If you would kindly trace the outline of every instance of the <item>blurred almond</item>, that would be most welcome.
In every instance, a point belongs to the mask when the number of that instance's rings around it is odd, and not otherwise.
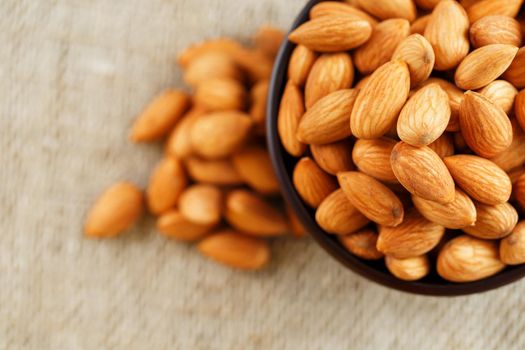
[[[267,99],[268,93],[269,81],[265,79],[257,82],[252,88],[250,94],[251,98],[251,102],[250,115],[254,123],[254,127],[256,132],[263,135],[265,134],[266,126],[266,109]]]
[[[343,139],[343,140],[332,143],[320,145],[311,145],[310,148],[312,156],[315,161],[323,170],[332,175],[335,175],[339,172],[352,170],[355,168],[353,164],[351,152],[353,145],[351,139]]]
[[[383,138],[370,140],[357,140],[352,151],[352,158],[358,169],[362,172],[382,181],[393,183],[398,183],[397,179],[394,174],[390,162],[390,157],[392,150],[397,141],[384,137]]]
[[[413,257],[401,259],[390,256],[385,256],[385,263],[388,269],[393,275],[402,280],[407,281],[415,281],[420,279],[426,276],[430,271],[430,264],[427,255],[423,255],[421,256]]]
[[[168,155],[182,159],[190,156],[193,151],[192,149],[190,137],[190,131],[195,120],[196,120],[207,111],[201,107],[194,107],[187,113],[184,116],[176,125],[173,129],[166,143],[165,150]]]
[[[444,134],[440,136],[437,140],[427,146],[430,148],[441,158],[447,157],[453,155],[454,153],[454,145],[452,136],[448,133],[444,133]]]
[[[185,160],[186,168],[191,179],[197,182],[225,186],[238,185],[243,184],[243,180],[233,165],[232,161],[229,159],[211,160],[207,160],[196,157],[190,157]]]
[[[378,234],[374,231],[370,229],[364,229],[353,234],[343,235],[338,236],[339,239],[343,246],[350,252],[360,258],[367,260],[377,260],[381,259],[385,255],[377,250],[376,245]]]
[[[316,60],[318,56],[315,52],[302,45],[297,45],[293,51],[290,57],[290,61],[288,67],[288,77],[294,84],[298,86],[302,86],[305,84],[311,69]],[[326,3],[324,2],[319,4]]]
[[[525,132],[525,90],[522,90],[516,95],[515,100],[515,105],[514,107],[516,119],[517,119],[523,131],[524,130]]]
[[[244,108],[246,99],[246,92],[244,86],[237,80],[229,78],[224,78],[214,79],[202,80],[196,87],[193,97],[196,105],[201,106],[211,111],[234,110],[240,110]]]
[[[410,74],[411,87],[416,86],[428,79],[434,66],[435,56],[431,45],[421,34],[412,34],[404,39],[397,47],[392,56],[392,60],[402,60],[407,64]]]
[[[274,172],[272,164],[267,150],[265,147],[258,145],[250,145],[245,147],[241,150],[234,154],[232,158],[234,166],[241,178],[251,187],[262,194],[269,195],[279,193],[279,184]]]
[[[334,178],[320,168],[314,161],[307,157],[304,157],[298,161],[294,169],[293,176],[293,183],[296,190],[304,201],[311,207],[317,208],[325,198],[337,189],[337,184]]]
[[[377,24],[377,20],[372,17],[365,12],[349,4],[343,2],[337,1],[324,1],[316,4],[310,11],[310,18],[313,19],[324,16],[343,16],[341,15],[349,16],[353,18],[365,20],[373,27]]]
[[[417,34],[424,35],[428,22],[430,19],[430,15],[425,15],[418,18],[411,23],[410,32],[412,34]]]
[[[514,185],[514,195],[519,205],[524,209],[525,209],[525,175],[522,174],[517,180],[515,184]]]
[[[202,82],[212,79],[227,79],[240,80],[242,76],[241,72],[232,58],[229,54],[222,52],[209,52],[197,56],[194,60],[190,61],[184,73],[184,79],[187,84],[191,86],[195,86]]]
[[[342,189],[338,189],[324,199],[316,211],[315,218],[320,227],[328,233],[343,235],[351,233],[358,230],[369,223],[369,220],[352,205],[346,196]]]
[[[357,2],[361,8],[373,16],[383,20],[391,18],[403,18],[413,22],[416,16],[416,9],[414,4],[412,0],[377,0],[373,1],[365,0],[358,0]]]
[[[285,38],[286,34],[280,29],[268,25],[264,25],[259,28],[254,37],[255,46],[267,56],[273,60],[277,54],[282,43]]]
[[[510,114],[514,105],[515,98],[518,93],[515,87],[511,84],[504,80],[496,80],[482,88],[479,92],[493,102],[502,108],[505,113]]]
[[[499,153],[495,156],[490,159],[504,170],[508,171],[524,164],[525,164],[525,134],[519,126],[516,121],[511,122],[513,135],[512,142],[510,146],[504,151]]]
[[[297,216],[291,208],[292,207],[288,206],[286,211],[290,229],[292,234],[293,235],[298,238],[304,237],[306,235],[306,231],[304,227]]]
[[[461,90],[453,84],[443,79],[432,77],[422,83],[422,87],[430,84],[437,83],[447,94],[449,98],[449,102],[451,111],[451,116],[446,131],[459,131],[459,110],[461,102],[464,96],[463,91]]]
[[[508,172],[508,175],[510,179],[513,187],[521,175],[525,173],[525,166],[520,166],[518,167],[513,169]]]
[[[474,23],[480,19],[487,16],[494,15],[500,15],[504,16],[515,17],[518,13],[523,2],[523,0],[482,0],[476,2],[469,6],[467,10],[469,19],[471,23]]]
[[[519,49],[519,50],[514,59],[508,68],[503,75],[503,78],[513,84],[516,88],[520,89],[525,88],[525,45]]]
[[[302,92],[292,81],[288,81],[281,99],[277,123],[278,132],[282,143],[287,152],[293,156],[297,157],[303,154],[307,146],[297,139],[297,130],[300,120],[304,113],[304,104]]]
[[[469,31],[470,33],[470,38],[472,45],[476,48],[492,44],[507,44],[517,47],[521,46],[522,40],[522,36],[520,24],[517,20],[511,17],[498,15],[488,16],[481,18],[472,24]]]
[[[240,49],[241,48],[240,44],[236,41],[232,39],[228,38],[217,38],[219,39],[209,40],[194,44],[190,46],[185,49],[178,55],[177,60],[180,65],[184,68],[188,66],[192,62],[196,60],[199,56],[204,55],[210,53],[223,53],[230,54]]]
[[[525,263],[525,221],[520,221],[513,230],[511,234],[501,240],[500,247],[500,258],[503,263],[510,265],[515,265]]]
[[[510,203],[505,203],[494,205],[489,205],[478,203],[476,203],[477,218],[476,223],[472,226],[464,227],[462,230],[471,235],[479,238],[488,239],[498,239],[507,236],[515,227],[518,221],[518,214],[514,207]]]
[[[244,72],[246,72],[251,82],[255,82],[260,80],[269,79],[272,71],[273,63],[273,59],[267,56],[265,53],[258,49],[247,49],[242,47],[232,52],[232,58],[240,68],[241,67]]]
[[[459,0],[460,4],[466,9],[467,9],[477,2],[482,1],[480,0]]]
[[[192,222],[187,219],[177,210],[173,209],[163,214],[157,219],[156,226],[157,230],[163,235],[169,238],[184,241],[193,241],[198,240],[205,236],[209,232],[213,225],[197,224],[199,223]]]
[[[176,206],[180,196],[186,187],[188,182],[184,169],[180,161],[172,157],[167,157],[160,161],[153,171],[150,177],[148,186],[146,190],[147,201],[150,210],[153,214],[158,215],[163,213]]]
[[[179,199],[178,206],[180,213],[189,221],[202,225],[209,225],[211,226],[219,223],[221,219],[222,209],[222,193],[218,188],[212,185],[202,184],[196,184],[189,187],[182,192]]]

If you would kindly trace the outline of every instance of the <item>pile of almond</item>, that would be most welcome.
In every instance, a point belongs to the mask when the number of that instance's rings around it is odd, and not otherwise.
[[[297,44],[289,60],[288,79],[282,98],[278,118],[278,130],[283,146],[290,155],[299,158],[293,173],[293,182],[297,192],[307,205],[315,209],[315,218],[320,227],[329,234],[334,234],[350,252],[363,259],[383,259],[389,271],[401,280],[418,280],[430,273],[434,265],[440,277],[452,282],[468,282],[492,276],[510,265],[525,263],[525,220],[520,221],[519,213],[525,208],[525,92],[525,80],[524,11],[520,12],[523,0],[354,0],[345,2],[323,1],[311,8],[309,20],[290,33],[289,40]]]
[[[123,182],[113,185],[97,200],[86,219],[85,232],[88,237],[114,237],[132,226],[142,214],[144,198],[150,213],[156,216],[157,230],[166,237],[184,241],[198,241],[198,248],[201,253],[221,263],[242,269],[259,269],[268,263],[271,254],[266,238],[280,236],[291,231],[298,236],[303,234],[302,228],[289,209],[285,216],[280,209],[279,187],[264,142],[268,81],[276,53],[284,36],[282,31],[269,27],[262,27],[255,36],[255,47],[248,48],[231,39],[220,39],[208,41],[189,47],[180,54],[178,62],[184,71],[184,81],[194,90],[191,95],[181,90],[169,90],[156,97],[137,119],[132,127],[130,138],[133,142],[154,142],[166,139],[164,157],[152,172],[145,194],[133,183]]]

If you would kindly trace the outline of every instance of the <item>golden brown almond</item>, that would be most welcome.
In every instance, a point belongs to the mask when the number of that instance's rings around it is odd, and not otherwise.
[[[506,173],[494,163],[487,159],[472,155],[463,154],[444,158],[445,163],[457,185],[459,185],[469,196],[478,201],[486,204],[493,205],[500,204],[508,201],[512,190],[512,185],[510,179]]]
[[[374,231],[370,229],[364,229],[358,232],[346,235],[342,235],[338,236],[341,243],[348,251],[362,259],[369,260],[377,260],[381,259],[385,255],[377,250],[376,245],[378,234]]]
[[[427,80],[431,73],[434,66],[435,56],[431,45],[426,38],[419,34],[412,34],[404,39],[397,47],[392,56],[392,60],[402,60],[407,64],[410,74],[411,87],[414,87]]]
[[[384,138],[369,140],[357,140],[352,151],[352,157],[355,164],[360,171],[373,177],[381,181],[392,183],[398,183],[397,179],[394,174],[390,162],[390,156],[393,148],[396,144],[396,141],[392,139],[383,137]]]
[[[298,238],[304,237],[306,234],[306,230],[301,222],[293,210],[290,206],[286,206],[286,211],[290,230],[293,236],[297,237]]]
[[[409,192],[422,198],[438,202],[444,204],[452,202],[455,199],[454,182],[447,168],[439,156],[431,149],[427,146],[419,147],[412,146],[401,141],[393,148],[390,159],[393,171],[399,181]]]
[[[273,66],[273,59],[270,58],[259,49],[247,49],[242,47],[232,52],[232,58],[241,69],[248,75],[249,79],[252,83],[261,80],[270,78],[271,73]]]
[[[222,209],[222,193],[218,188],[212,185],[202,184],[196,184],[186,188],[181,194],[178,203],[178,207],[181,214],[188,220],[198,224],[211,226],[219,223],[221,219]]]
[[[245,183],[233,165],[232,161],[230,159],[210,160],[206,160],[196,157],[190,157],[184,160],[190,178],[194,181],[209,184],[225,186],[239,185]]]
[[[504,80],[496,80],[489,84],[478,92],[482,94],[502,108],[506,112],[504,113],[510,114],[514,105],[515,98],[518,93],[515,87],[511,84]]]
[[[224,230],[215,233],[203,239],[198,245],[198,250],[204,255],[217,262],[236,268],[250,270],[255,270],[263,267],[268,264],[270,257],[270,249],[268,243],[263,239],[252,237],[230,230]]]
[[[515,227],[511,234],[501,240],[500,247],[500,258],[502,262],[509,265],[513,265],[525,263],[525,221],[521,221]]]
[[[450,229],[458,229],[473,225],[476,220],[476,209],[473,202],[463,191],[456,189],[454,202],[446,204],[442,204],[416,196],[412,196],[412,200],[415,206],[424,217],[431,221]]]
[[[516,118],[520,125],[523,131],[524,130],[525,132],[525,90],[521,90],[516,96],[515,99],[515,103],[514,107],[515,113]]]
[[[218,38],[220,39],[209,40],[194,44],[190,46],[185,49],[178,55],[177,60],[179,64],[183,67],[187,67],[190,63],[194,61],[200,56],[209,53],[223,53],[230,54],[240,49],[241,45],[233,39],[227,38]]]
[[[296,190],[304,201],[310,206],[316,209],[327,196],[337,189],[337,184],[334,178],[320,168],[314,161],[307,157],[304,157],[298,161],[294,169],[293,176],[293,183]]]
[[[448,70],[456,67],[469,52],[469,41],[467,37],[467,33],[469,26],[469,21],[465,10],[455,1],[441,1],[434,9],[425,29],[424,35],[433,47],[435,55],[435,70]]]
[[[178,90],[168,90],[155,98],[135,121],[129,136],[132,141],[137,142],[142,142],[155,140],[169,133],[175,124],[190,107],[190,98],[186,93]]]
[[[525,173],[525,166],[520,166],[518,167],[513,169],[508,172],[508,175],[510,179],[513,186],[514,186],[517,181],[522,174]]]
[[[260,145],[249,145],[233,155],[232,160],[235,168],[242,179],[251,187],[262,194],[269,195],[279,193],[279,184],[274,172],[273,168],[267,149]]]
[[[240,70],[229,54],[222,52],[208,52],[200,55],[190,62],[189,63],[184,73],[184,80],[188,85],[195,86],[199,85],[202,82],[212,79],[228,79],[239,80],[243,78]]]
[[[517,47],[521,46],[522,40],[522,36],[520,24],[517,20],[511,17],[498,15],[488,16],[481,18],[472,24],[469,31],[470,33],[470,39],[474,47],[477,48],[487,45],[494,44],[508,44]]]
[[[355,89],[344,89],[333,92],[317,101],[304,115],[300,121],[297,132],[297,137],[300,142],[311,144],[324,144],[338,141],[351,136],[351,132],[349,122],[349,118],[356,100],[358,93]]]
[[[428,145],[440,158],[442,158],[450,156],[454,154],[454,144],[452,136],[448,133],[444,133],[444,134],[440,136],[437,140],[432,143]]]
[[[302,155],[306,149],[306,145],[299,141],[297,137],[297,130],[301,119],[304,113],[304,104],[302,92],[292,81],[288,81],[281,99],[278,116],[277,127],[281,142],[286,151],[293,156],[298,157]]]
[[[181,159],[188,157],[193,152],[190,137],[190,131],[195,120],[197,120],[201,115],[205,114],[206,110],[200,107],[194,107],[187,113],[184,116],[176,125],[173,129],[165,145],[165,152],[169,155]]]
[[[243,145],[250,133],[252,126],[251,118],[245,113],[234,111],[225,111],[221,112],[217,112],[204,115],[194,122],[190,131],[190,139],[193,150],[200,156],[211,159],[226,157],[232,154],[236,151]]]
[[[131,183],[125,182],[120,182],[109,187],[96,201],[85,218],[84,232],[86,236],[96,238],[107,238],[116,236],[131,227],[137,220],[143,212],[143,199],[141,190]]]
[[[391,127],[395,123],[396,119],[408,96],[410,88],[410,75],[407,65],[402,61],[393,61],[385,64],[373,72],[365,86],[360,90],[351,113],[350,122],[352,134],[359,138],[368,139],[378,138],[384,135]]]
[[[342,189],[338,189],[324,199],[317,209],[316,211],[315,218],[320,227],[328,233],[343,235],[353,233],[369,223],[369,220],[351,204]]]
[[[431,10],[442,0],[415,0],[416,5],[420,8],[426,10]]]
[[[230,225],[239,230],[248,234],[256,236],[277,236],[285,234],[288,226],[284,215],[256,194],[250,192],[245,190],[235,190],[227,194],[225,205],[225,218]]]
[[[339,16],[343,15],[352,17],[358,19],[366,20],[373,27],[377,24],[377,20],[363,11],[347,3],[342,2],[338,1],[324,1],[319,3],[312,7],[310,11],[310,18],[313,19],[324,16]]]
[[[516,88],[520,89],[525,88],[525,45],[519,49],[519,50],[511,64],[508,68],[503,75],[503,78],[513,84]]]
[[[294,84],[298,86],[302,86],[305,84],[311,69],[315,62],[318,56],[315,52],[302,45],[297,45],[293,51],[290,57],[290,61],[288,67],[288,77]]]
[[[153,171],[150,177],[148,186],[146,190],[147,201],[150,210],[153,214],[158,215],[163,213],[174,207],[177,203],[181,194],[187,186],[188,181],[183,167],[180,161],[172,157],[167,157],[160,161]]]
[[[339,172],[352,170],[355,168],[352,159],[351,151],[353,146],[351,139],[343,139],[343,140],[332,143],[321,145],[311,145],[310,148],[312,156],[315,161],[323,170],[332,175],[335,175]]]
[[[467,91],[460,106],[460,123],[461,131],[466,143],[474,152],[483,157],[488,158],[492,157],[501,152],[505,151],[511,144],[513,135],[512,130],[512,126],[508,117],[504,111],[496,104],[481,94],[471,91]]]
[[[221,78],[219,79],[209,79],[201,81],[195,88],[195,92],[193,97],[196,105],[201,106],[211,111],[234,110],[240,110],[244,108],[246,99],[246,92],[244,87],[238,80]]]
[[[368,81],[370,79],[370,75],[366,75],[368,76],[365,76],[358,81],[354,88],[357,90],[362,89]]]
[[[461,230],[473,236],[484,239],[498,239],[507,236],[515,227],[518,221],[518,214],[515,208],[511,204],[507,203],[498,204],[493,206],[480,203],[476,203],[477,218],[476,223],[472,226],[465,227]]]
[[[331,52],[346,51],[360,46],[370,38],[372,31],[372,27],[368,21],[349,16],[341,15],[339,16],[323,16],[312,19],[304,23],[298,27],[289,34],[288,39],[294,43],[303,45],[315,51],[322,52]]]
[[[364,44],[355,50],[353,56],[355,67],[363,74],[367,74],[373,72],[379,67],[387,62],[391,59],[394,52],[398,46],[410,33],[410,24],[406,19],[396,18],[383,21],[376,25],[369,40]]]
[[[462,60],[455,73],[455,81],[457,86],[465,90],[482,88],[498,78],[510,65],[516,55],[518,48],[514,46],[505,44],[491,44],[479,48],[473,51]]]
[[[259,28],[254,37],[255,46],[267,56],[273,60],[277,54],[282,43],[286,35],[283,30],[268,25],[264,25]]]
[[[459,0],[460,4],[462,5],[464,9],[468,9],[470,7],[474,4],[480,1],[481,0]]]
[[[449,131],[459,131],[459,110],[461,102],[464,96],[463,91],[458,88],[453,84],[443,79],[432,77],[427,80],[420,85],[425,86],[429,84],[436,83],[448,94],[451,111],[451,117],[449,123],[446,130]]]
[[[417,34],[424,35],[425,30],[427,25],[430,18],[430,15],[425,15],[418,18],[414,21],[411,23],[410,32],[412,34]]]
[[[354,77],[354,69],[351,57],[346,53],[336,53],[334,54],[323,54],[317,59],[311,69],[306,82],[305,89],[305,104],[307,109],[313,106],[319,100],[323,97],[335,91],[351,87]]]
[[[437,84],[429,84],[417,91],[407,102],[401,111],[397,123],[397,132],[400,139],[409,144],[415,146],[422,146],[427,145],[435,141],[443,134],[449,123],[451,113],[448,96],[442,88]]]
[[[479,280],[493,275],[504,269],[505,265],[499,259],[498,246],[496,242],[479,239],[465,235],[454,238],[446,243],[439,253],[437,261],[437,271],[440,276],[448,281],[457,282],[469,282]]]
[[[211,229],[213,225],[205,225],[192,222],[187,219],[177,210],[173,209],[163,214],[157,219],[156,226],[157,230],[163,235],[169,238],[184,241],[194,241],[203,238]]]
[[[395,227],[379,226],[379,236],[377,242],[377,249],[386,255],[401,259],[419,256],[424,254],[430,251],[439,243],[445,232],[445,227],[428,220],[415,210],[411,210],[405,215],[402,223]]]
[[[265,135],[266,129],[266,108],[268,92],[269,82],[266,78],[257,82],[251,89],[250,96],[251,94],[251,105],[249,113],[254,123],[254,128],[256,132],[262,135]]]
[[[383,20],[391,18],[403,18],[412,21],[416,18],[416,8],[412,0],[377,0],[373,1],[365,0],[358,0],[357,2],[361,8],[373,16]]]
[[[368,175],[358,172],[342,172],[337,176],[340,186],[351,203],[355,207],[365,216],[376,223],[387,226],[398,226],[403,220],[404,212],[403,205],[397,195],[384,185],[372,177]]]
[[[519,126],[517,122],[514,120],[511,122],[512,126],[513,138],[511,144],[505,151],[501,152],[491,159],[495,163],[504,170],[508,171],[524,164],[525,164],[525,134]]]
[[[389,271],[396,277],[402,280],[407,281],[415,281],[420,279],[426,276],[430,271],[430,264],[427,256],[425,255],[420,256],[402,259],[396,258],[389,256],[385,256],[385,263]]]
[[[474,23],[480,19],[487,16],[494,15],[500,15],[504,16],[515,17],[518,13],[523,2],[523,0],[482,0],[474,3],[468,7],[467,11],[470,23]]]
[[[514,185],[514,195],[516,200],[520,206],[524,209],[525,209],[525,175],[521,175],[517,180],[515,184]]]

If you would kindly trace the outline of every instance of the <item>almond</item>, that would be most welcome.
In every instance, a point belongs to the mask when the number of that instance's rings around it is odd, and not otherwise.
[[[153,214],[158,215],[163,213],[174,207],[177,203],[181,194],[186,187],[188,182],[184,169],[179,160],[171,157],[167,157],[160,161],[151,174],[146,192],[149,209]]]
[[[390,157],[392,150],[397,141],[384,137],[383,138],[371,140],[357,140],[352,151],[352,158],[358,169],[362,172],[382,181],[393,183],[397,183],[397,179],[394,174],[390,162]]]
[[[420,256],[402,259],[396,258],[389,256],[385,256],[385,263],[388,269],[393,275],[402,280],[407,281],[413,281],[418,280],[426,276],[430,271],[430,264],[427,256],[425,255]]]
[[[311,69],[315,62],[318,56],[315,52],[302,45],[297,45],[291,54],[289,63],[288,68],[288,77],[294,84],[298,86],[302,86],[305,84]]]
[[[420,8],[426,10],[431,10],[442,0],[415,0],[416,5]]]
[[[450,107],[451,111],[451,117],[448,125],[446,131],[459,131],[459,111],[460,105],[463,99],[464,95],[463,91],[458,88],[453,84],[443,79],[432,77],[422,83],[422,87],[430,84],[437,83],[447,94],[449,98]]]
[[[267,56],[273,60],[277,54],[282,43],[285,38],[286,34],[282,30],[268,25],[265,25],[260,27],[254,37],[255,46]]]
[[[467,145],[461,133],[457,132],[453,134],[453,138],[455,150],[457,150],[459,154],[460,153],[470,154],[473,153]]]
[[[508,175],[511,180],[512,185],[514,186],[519,178],[524,172],[525,174],[525,166],[520,166],[516,168],[515,168],[508,172]]]
[[[209,231],[212,227],[212,225],[199,224],[188,220],[178,211],[174,209],[162,214],[157,220],[156,226],[158,231],[166,237],[183,241],[194,241],[203,238]]]
[[[315,161],[323,170],[332,175],[336,175],[339,172],[352,170],[355,168],[352,161],[352,156],[350,152],[352,149],[352,141],[349,139],[343,139],[343,140],[332,143],[321,145],[311,145],[310,148],[312,156]]]
[[[322,144],[329,143],[341,140],[351,135],[349,120],[358,92],[353,89],[345,89],[333,92],[317,101],[304,115],[300,121],[297,132],[297,139],[301,142],[312,144]]]
[[[188,220],[194,223],[212,226],[219,223],[221,219],[222,209],[222,193],[218,188],[212,185],[200,184],[196,184],[189,187],[183,192],[181,193],[178,204],[180,213]]]
[[[516,88],[520,89],[525,88],[525,46],[520,48],[514,59],[508,68],[503,75],[503,78],[513,84]]]
[[[310,11],[310,18],[313,19],[324,16],[339,16],[343,15],[352,17],[358,19],[366,20],[373,27],[377,24],[377,20],[372,17],[365,12],[349,4],[338,1],[324,1],[319,3],[312,7]]]
[[[525,176],[521,175],[517,180],[515,184],[514,185],[514,193],[516,200],[520,206],[524,209],[525,209]]]
[[[504,151],[499,153],[494,157],[490,159],[504,170],[508,171],[524,164],[525,164],[525,134],[517,124],[515,121],[510,124],[512,124],[513,139],[511,145]]]
[[[461,5],[464,9],[468,9],[470,7],[474,4],[480,1],[481,0],[459,0],[459,1]]]
[[[376,245],[378,234],[374,231],[370,229],[363,229],[361,231],[347,235],[342,235],[338,237],[342,245],[350,252],[360,258],[367,260],[377,260],[381,259],[385,255],[377,250]]]
[[[521,221],[515,227],[511,234],[501,240],[500,247],[500,259],[504,264],[513,265],[525,263],[525,221]]]
[[[369,39],[373,30],[368,20],[359,19],[349,16],[341,15],[339,16],[322,16],[303,23],[289,34],[288,39],[294,43],[303,45],[315,51],[324,52],[333,52],[350,50],[361,45]]]
[[[306,145],[299,141],[296,135],[300,120],[304,113],[304,104],[302,92],[292,81],[288,81],[281,99],[277,122],[277,127],[280,139],[283,146],[288,153],[293,156],[298,157],[303,154],[306,149]]]
[[[392,56],[392,60],[402,60],[407,64],[410,74],[411,87],[414,87],[427,80],[431,73],[435,62],[435,57],[431,44],[421,34],[412,34],[404,39],[397,47]]]
[[[454,145],[452,136],[448,133],[444,133],[444,134],[440,136],[437,140],[427,146],[430,148],[441,158],[452,156],[454,153]]]
[[[239,185],[243,183],[243,180],[233,165],[232,161],[230,159],[210,160],[206,160],[196,157],[188,157],[185,161],[186,168],[191,179],[195,181],[208,184],[228,186],[235,185]]]
[[[266,78],[257,82],[252,88],[250,93],[251,97],[251,102],[250,115],[254,123],[255,130],[260,134],[264,135],[266,130],[266,108],[268,92],[269,82]]]
[[[357,2],[361,8],[373,16],[383,20],[391,18],[403,18],[413,22],[416,16],[416,9],[414,4],[412,0],[377,0],[373,1],[365,0],[358,0]]]
[[[368,139],[378,138],[384,135],[395,122],[399,112],[407,99],[410,87],[410,77],[407,65],[401,61],[393,61],[385,64],[374,71],[365,86],[360,90],[351,113],[350,122],[352,134],[359,138]]]
[[[251,82],[255,82],[260,80],[269,79],[272,71],[273,65],[273,59],[269,58],[265,53],[258,49],[247,49],[242,47],[232,52],[232,58],[240,68],[241,67],[244,72],[246,72]]]
[[[427,146],[419,147],[412,146],[401,141],[393,148],[390,160],[393,171],[399,181],[409,192],[422,198],[438,202],[444,204],[452,202],[455,199],[454,182],[447,168],[439,156],[431,149]]]
[[[386,255],[401,259],[419,256],[424,254],[430,251],[439,243],[445,232],[445,227],[427,220],[419,213],[415,210],[411,210],[405,216],[402,223],[395,227],[379,226],[379,235],[377,243],[377,249]]]
[[[251,187],[264,195],[279,194],[279,184],[274,172],[273,167],[268,152],[265,147],[258,145],[249,145],[233,155],[232,160],[235,168],[242,179]]]
[[[298,238],[300,238],[306,235],[306,231],[304,227],[297,216],[291,208],[290,206],[286,206],[287,210],[286,211],[290,229],[292,234],[293,235]]]
[[[507,16],[495,15],[493,16],[487,16],[481,18],[472,24],[469,31],[470,33],[470,39],[474,47],[477,48],[487,45],[494,44],[506,44],[518,47],[522,44],[522,36],[520,24],[516,19]]]
[[[317,209],[316,211],[315,218],[320,227],[328,233],[343,235],[353,233],[369,223],[369,220],[352,205],[346,196],[342,189],[338,189],[324,199]]]
[[[230,54],[240,49],[241,48],[240,44],[236,41],[232,39],[228,38],[218,38],[220,39],[209,40],[192,45],[183,50],[178,56],[177,59],[178,63],[183,67],[187,67],[190,63],[194,61],[200,56],[209,53],[223,53]]]
[[[358,172],[344,172],[338,174],[337,178],[342,189],[352,205],[356,207],[362,214],[371,220],[379,224],[387,226],[397,226],[403,221],[404,211],[402,203],[396,195],[387,187],[368,175]]]
[[[252,122],[249,116],[245,113],[233,111],[225,111],[223,112],[217,112],[204,115],[194,122],[190,131],[190,136],[192,147],[196,153],[203,157],[212,159],[225,157],[237,151],[244,143],[249,135],[252,126]]]
[[[524,130],[525,132],[525,90],[522,90],[516,95],[515,100],[515,115],[523,131]]]
[[[435,70],[448,70],[456,67],[469,52],[469,42],[467,37],[467,33],[469,26],[469,21],[466,12],[456,1],[441,1],[435,7],[427,24],[424,35],[433,47],[435,55]]]
[[[277,236],[282,235],[287,232],[287,223],[285,217],[278,211],[260,197],[252,193],[245,190],[234,190],[229,193],[226,198],[225,209],[225,217],[228,223],[240,231],[256,236]]]
[[[500,15],[504,16],[515,17],[518,13],[523,2],[523,0],[482,0],[474,3],[468,7],[467,12],[471,23],[474,23],[483,17],[491,15]]]
[[[498,247],[496,242],[483,240],[467,236],[466,234],[455,238],[446,243],[438,255],[437,264],[437,271],[440,276],[448,281],[457,282],[469,282],[479,280],[493,275],[504,269],[505,265],[499,260]]]
[[[155,140],[169,133],[173,127],[190,106],[190,98],[186,93],[178,90],[168,90],[155,98],[135,121],[130,134],[130,139],[135,142],[142,142]]]
[[[397,47],[410,33],[410,23],[404,19],[397,18],[383,21],[375,27],[369,40],[364,44],[355,50],[353,56],[355,65],[362,74],[367,74],[372,72],[382,65],[389,61]]]
[[[505,113],[509,114],[511,112],[514,105],[515,98],[518,93],[515,87],[511,84],[504,80],[496,80],[489,84],[478,92],[483,95],[492,101],[503,109]]]
[[[368,75],[363,77],[356,83],[354,88],[357,90],[359,90],[363,88],[366,83],[367,83],[370,78],[370,75]]]
[[[479,48],[471,52],[462,60],[455,73],[455,81],[457,86],[463,89],[478,89],[487,85],[499,77],[510,65],[516,55],[518,48],[514,46],[505,44],[491,44]]]
[[[195,107],[184,115],[183,119],[179,121],[173,129],[166,143],[165,150],[168,155],[182,159],[190,156],[193,151],[190,138],[190,131],[195,120],[197,120],[201,115],[205,114],[205,109],[199,107]]]
[[[415,206],[422,215],[429,220],[450,229],[458,229],[473,225],[476,220],[476,207],[470,198],[465,193],[458,189],[456,189],[454,202],[443,204],[429,200],[424,199],[417,196],[412,196],[412,200]]]
[[[143,210],[143,199],[141,190],[131,183],[125,182],[119,182],[108,188],[96,201],[90,210],[85,220],[84,232],[86,236],[96,238],[106,238],[115,236],[131,227],[141,215]]]
[[[236,268],[242,269],[253,270],[259,269],[268,264],[270,257],[270,249],[266,241],[255,237],[250,237],[231,230],[224,230],[215,233],[204,239],[198,244],[198,248],[201,253],[217,262]]]
[[[219,79],[209,79],[202,81],[196,86],[194,95],[193,97],[196,105],[201,106],[211,111],[234,110],[243,110],[246,99],[246,92],[244,87],[238,80],[221,78]]]
[[[488,158],[492,157],[501,152],[505,151],[511,144],[513,135],[512,132],[512,126],[508,117],[500,107],[484,96],[475,92],[467,91],[460,106],[460,121],[461,131],[466,143],[474,152],[483,157]]]
[[[471,235],[479,238],[488,239],[498,239],[507,236],[515,227],[518,221],[518,214],[514,207],[508,203],[504,203],[495,205],[489,205],[478,203],[476,203],[477,219],[475,225],[463,228],[462,230]]]
[[[425,15],[418,18],[414,21],[411,23],[410,32],[412,34],[417,34],[424,35],[428,22],[430,19],[430,15]]]
[[[304,157],[298,161],[294,169],[293,176],[293,183],[296,190],[304,201],[311,207],[317,208],[327,196],[337,189],[337,185],[335,179],[324,171],[313,161],[309,157]]]
[[[240,70],[229,54],[222,52],[207,52],[209,53],[204,53],[195,58],[194,60],[190,61],[184,73],[184,79],[187,84],[191,86],[196,86],[202,82],[211,79],[226,79],[241,80],[242,75]]]
[[[305,87],[305,102],[306,108],[312,107],[318,100],[327,95],[338,90],[343,89],[350,88],[354,78],[354,67],[350,55],[346,53],[337,53],[333,54],[325,54],[320,56],[313,65],[308,76]]]

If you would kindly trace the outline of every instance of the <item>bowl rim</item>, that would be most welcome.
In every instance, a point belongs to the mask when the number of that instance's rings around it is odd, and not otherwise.
[[[434,296],[458,296],[485,292],[514,282],[525,276],[525,264],[520,266],[508,266],[502,272],[482,280],[465,283],[453,283],[444,281],[440,284],[418,281],[411,282],[403,281],[370,265],[371,263],[360,259],[350,253],[335,239],[335,235],[330,235],[326,233],[318,226],[309,210],[296,191],[292,183],[291,176],[286,167],[284,157],[288,156],[282,147],[277,129],[277,119],[281,96],[286,83],[287,66],[293,49],[296,45],[285,39],[276,57],[270,83],[267,104],[267,118],[266,122],[267,132],[266,139],[271,160],[285,200],[295,213],[306,230],[327,253],[349,269],[361,276],[381,285],[405,292],[416,294]],[[316,4],[328,0],[309,0],[292,24],[290,32],[308,19],[310,9]]]

